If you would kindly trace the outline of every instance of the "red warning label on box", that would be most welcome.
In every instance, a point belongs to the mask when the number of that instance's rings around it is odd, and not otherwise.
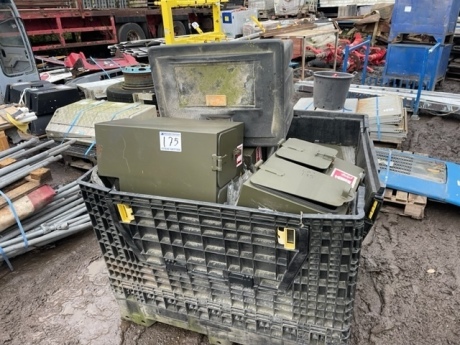
[[[256,163],[260,161],[261,159],[262,161],[262,151],[261,147],[257,147],[256,150]]]
[[[337,179],[345,182],[349,184],[353,187],[354,187],[357,180],[357,177],[346,172],[342,170],[335,168],[332,172],[331,176]]]
[[[243,144],[239,144],[241,145],[237,146],[235,158],[236,166],[237,167],[241,166],[243,162]]]

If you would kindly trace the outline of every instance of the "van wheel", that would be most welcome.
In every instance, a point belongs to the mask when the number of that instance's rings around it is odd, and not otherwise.
[[[184,24],[180,21],[174,21],[173,24],[174,28],[174,32],[175,36],[182,36],[187,34],[187,30]]]
[[[143,30],[138,24],[134,23],[126,23],[121,26],[118,30],[118,38],[119,42],[142,40],[146,38],[146,36]]]

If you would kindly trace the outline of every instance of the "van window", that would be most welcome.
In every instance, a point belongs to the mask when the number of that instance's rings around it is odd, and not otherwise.
[[[20,22],[20,19],[15,17],[12,9],[8,5],[0,4],[0,65],[5,75],[12,76],[31,71],[33,68],[32,63],[27,51],[28,39]]]

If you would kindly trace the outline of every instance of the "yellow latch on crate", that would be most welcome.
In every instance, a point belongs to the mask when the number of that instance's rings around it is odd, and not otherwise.
[[[277,232],[278,242],[278,243],[283,245],[285,249],[290,250],[295,250],[296,248],[296,233],[295,229],[291,228],[278,228]]]
[[[123,204],[117,204],[118,211],[122,222],[127,223],[129,223],[135,219],[134,217],[132,208],[130,206]]]
[[[373,204],[369,213],[369,214],[368,218],[372,220],[379,203],[378,202],[377,200],[374,200]]]

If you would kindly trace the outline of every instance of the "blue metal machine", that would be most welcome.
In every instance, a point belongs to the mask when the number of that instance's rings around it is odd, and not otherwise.
[[[413,82],[419,87],[419,94],[422,89],[433,90],[438,82],[443,80],[446,74],[449,57],[452,47],[456,24],[460,9],[460,0],[396,0],[393,13],[385,68],[383,75],[385,79],[398,79]],[[423,43],[409,40],[414,35],[420,35]]]
[[[460,1],[456,0],[396,0],[391,23],[391,29],[388,41],[392,42],[396,39],[398,35],[407,34],[411,34],[428,35],[433,37],[437,43],[444,43],[445,37],[454,34],[460,7]]]
[[[428,199],[460,206],[460,165],[450,162],[401,151],[382,148],[376,148],[376,151],[380,169],[379,176],[380,180],[389,188],[429,197]]]

